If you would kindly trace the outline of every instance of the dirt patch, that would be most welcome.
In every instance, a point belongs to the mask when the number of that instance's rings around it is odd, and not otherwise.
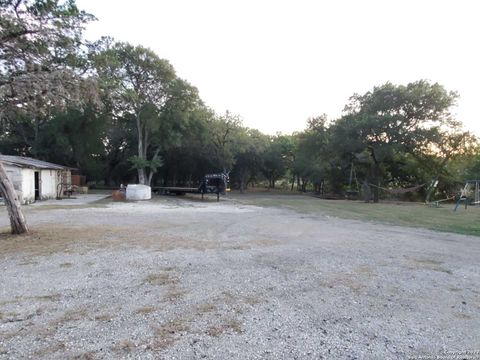
[[[1,317],[2,323],[21,323],[32,320],[34,318],[41,315],[44,311],[44,309],[40,307],[35,310],[36,311],[25,313],[19,313],[14,311],[8,312],[1,314],[2,318]]]
[[[24,261],[21,262],[17,264],[19,265],[22,266],[34,265],[37,265],[38,263],[38,261],[28,260]]]
[[[464,289],[453,287],[448,289],[451,291],[454,292],[460,292]]]
[[[58,224],[50,224],[48,225],[38,225],[28,234],[17,236],[5,233],[0,234],[0,252],[4,254],[8,254],[20,252],[30,256],[48,256],[59,252],[68,253],[77,252],[105,247],[116,243],[124,237],[124,234],[118,238],[112,237],[113,233],[121,234],[125,231],[129,231],[128,228],[120,228],[111,226],[103,225],[93,227],[75,226],[69,226]]]
[[[163,286],[168,285],[176,284],[180,283],[178,277],[167,272],[162,272],[164,273],[158,273],[150,274],[145,278],[143,282],[144,284],[157,285]]]
[[[46,358],[51,357],[49,356],[58,352],[63,353],[64,353],[66,349],[66,347],[65,343],[61,342],[57,342],[53,344],[49,344],[49,346],[45,347],[43,347],[35,351],[34,354],[37,358]]]
[[[371,267],[367,266],[360,266],[354,269],[357,274],[363,275],[361,276],[371,277],[375,276],[375,274]]]
[[[175,302],[179,300],[186,295],[187,291],[176,286],[174,285],[170,285],[164,297],[164,301],[171,302]]]
[[[9,340],[13,338],[17,337],[21,338],[24,333],[25,333],[25,329],[23,328],[19,329],[17,329],[10,331],[2,331],[0,332],[1,338],[5,340]]]
[[[445,262],[431,259],[415,259],[416,267],[414,268],[425,269],[446,273],[451,275],[453,274],[452,270],[449,269],[441,265]]]
[[[265,298],[260,296],[254,295],[250,296],[245,296],[243,299],[244,302],[252,306],[258,305],[266,302]]]
[[[16,312],[10,311],[12,312],[0,312],[0,322],[1,320],[3,324],[5,322],[9,322],[22,321],[20,320],[16,320],[19,318],[20,314]]]
[[[368,267],[362,266],[357,268],[352,272],[340,272],[328,274],[321,279],[319,283],[322,287],[334,288],[339,286],[348,288],[357,295],[367,288],[369,283],[375,275],[373,271]]]
[[[57,327],[62,326],[68,323],[77,321],[81,321],[85,319],[90,319],[89,312],[90,311],[86,308],[81,308],[79,309],[67,310],[60,316],[56,318],[49,323],[50,327]]]
[[[31,297],[28,299],[31,299],[43,301],[49,301],[56,302],[60,300],[61,296],[61,294],[50,294],[48,295],[43,295]]]
[[[28,256],[48,256],[57,253],[84,253],[93,250],[116,246],[128,246],[147,247],[160,252],[168,251],[176,249],[193,249],[202,251],[219,246],[216,242],[190,239],[181,237],[163,235],[161,231],[155,232],[153,228],[135,227],[125,227],[109,225],[97,225],[93,227],[75,226],[69,226],[58,224],[50,224],[48,225],[37,225],[29,234],[13,236],[9,233],[0,233],[0,253],[6,256],[13,253],[22,253]],[[22,265],[36,264],[37,262],[26,260]],[[69,267],[74,264],[62,263],[62,267]]]
[[[123,340],[111,347],[112,351],[118,355],[131,353],[136,347],[135,343],[133,341],[129,340]]]
[[[153,338],[147,346],[147,349],[150,350],[157,351],[162,350],[174,344],[179,338],[183,334],[187,332],[190,328],[185,320],[181,318],[175,318],[166,323],[159,326],[153,327],[154,333]]]
[[[87,352],[81,353],[73,356],[72,359],[73,360],[94,360],[96,359],[95,352],[93,351],[89,351]]]
[[[229,318],[231,319],[225,319],[219,324],[210,327],[206,332],[209,336],[216,337],[218,337],[226,333],[235,333],[239,334],[242,333],[243,329],[242,330],[242,325],[238,320]]]
[[[84,209],[103,208],[107,208],[110,201],[106,200],[101,200],[101,202],[91,203],[87,204],[73,205],[65,205],[57,204],[59,205],[49,204],[42,204],[38,206],[35,206],[34,212],[35,211],[40,211],[63,210],[73,210]]]
[[[258,246],[263,247],[267,247],[279,245],[283,243],[282,241],[270,239],[254,239],[256,240],[251,240],[247,242],[249,244]]]
[[[152,313],[156,311],[156,308],[151,306],[144,306],[140,308],[139,308],[134,312],[135,314],[146,315]]]
[[[213,312],[215,312],[217,309],[216,305],[212,303],[203,303],[198,305],[197,305],[195,309],[196,309],[197,313],[202,314]]]
[[[454,316],[457,318],[464,320],[471,320],[472,318],[471,316],[463,313],[454,313]]]
[[[102,313],[94,316],[94,320],[97,321],[101,322],[110,321],[115,317],[108,313]]]
[[[198,204],[176,199],[171,201],[120,204],[105,208],[34,211],[27,213],[32,233],[22,237],[0,236],[0,283],[5,290],[0,292],[0,351],[8,351],[9,358],[165,358],[221,358],[236,360],[248,358],[297,358],[301,360],[323,358],[381,358],[402,359],[420,349],[473,348],[480,315],[478,297],[478,261],[480,246],[477,238],[310,215],[302,216],[292,211],[277,208],[241,207],[226,201]],[[455,270],[448,275],[444,273],[448,268]]]

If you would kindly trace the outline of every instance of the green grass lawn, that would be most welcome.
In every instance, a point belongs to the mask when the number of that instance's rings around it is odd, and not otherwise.
[[[440,231],[480,236],[480,207],[469,207],[466,211],[463,206],[453,213],[454,204],[446,204],[439,208],[434,208],[418,203],[389,203],[369,204],[359,201],[335,200],[325,200],[307,196],[272,195],[268,194],[237,195],[233,197],[242,203],[269,207],[278,207],[291,209],[303,213],[319,214],[348,219],[364,220],[396,225],[425,228]]]

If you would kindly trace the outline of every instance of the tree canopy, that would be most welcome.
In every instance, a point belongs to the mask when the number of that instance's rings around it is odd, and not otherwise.
[[[29,122],[34,130],[34,144],[19,144],[19,148],[33,148],[35,153],[40,150],[38,144],[40,125],[40,120],[47,121],[54,109],[65,109],[70,105],[80,106],[87,102],[95,102],[97,91],[94,81],[87,76],[82,76],[82,69],[85,69],[81,50],[83,25],[94,18],[90,15],[78,10],[74,1],[62,2],[55,0],[1,0],[0,5],[0,116],[3,133],[1,137],[8,140],[17,127],[22,128],[22,122]],[[10,219],[12,232],[17,233],[26,233],[28,229],[16,194],[4,168],[0,162],[0,191],[5,199]]]
[[[177,75],[173,65],[146,47],[106,38],[88,44],[83,37],[83,26],[96,18],[76,8],[74,0],[17,0],[0,2],[0,103],[0,153],[31,156],[76,167],[95,186],[117,186],[121,183],[136,182],[147,184],[197,185],[205,173],[220,171],[229,172],[232,186],[246,192],[252,186],[316,192],[328,196],[342,197],[353,190],[363,190],[355,182],[371,188],[375,201],[386,194],[379,189],[411,187],[425,184],[417,194],[417,199],[427,199],[453,192],[466,177],[479,177],[477,138],[465,130],[451,113],[459,95],[425,79],[400,86],[389,82],[377,86],[364,94],[355,94],[348,100],[341,118],[329,119],[324,115],[308,119],[306,128],[298,133],[269,135],[244,126],[240,114],[216,112],[203,102],[197,88]]]

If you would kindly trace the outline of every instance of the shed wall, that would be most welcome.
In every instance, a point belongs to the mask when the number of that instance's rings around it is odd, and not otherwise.
[[[22,204],[31,203],[35,201],[35,191],[34,170],[32,169],[31,169],[26,168],[22,169],[22,196],[21,200]]]
[[[64,191],[69,187],[65,184],[71,185],[71,172],[68,170],[65,171],[64,177],[62,177],[62,171],[60,170],[21,168],[16,166],[4,164],[8,177],[12,182],[19,198],[20,202],[23,204],[27,204],[35,202],[35,172],[39,173],[40,200],[56,198],[58,187],[63,178],[64,184]]]
[[[58,176],[59,171],[55,170],[41,170],[40,177],[41,180],[40,185],[40,197],[43,201],[43,199],[55,198],[57,194]]]

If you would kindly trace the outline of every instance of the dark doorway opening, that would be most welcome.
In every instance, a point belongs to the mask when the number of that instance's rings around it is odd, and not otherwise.
[[[40,198],[40,173],[38,172],[34,172],[34,182],[35,196],[35,200],[39,200]]]

